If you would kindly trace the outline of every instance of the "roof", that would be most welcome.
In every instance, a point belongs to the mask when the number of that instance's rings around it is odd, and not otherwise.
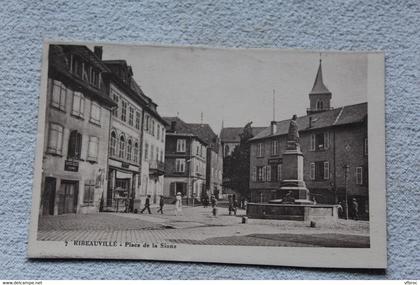
[[[240,136],[239,136],[243,131],[243,127],[226,127],[221,130],[220,137],[222,142],[240,142]],[[265,129],[267,127],[252,127],[252,134],[255,136]]]
[[[310,93],[311,94],[331,94],[331,93],[325,85],[323,81],[322,70],[322,62],[321,59],[319,65],[318,69],[314,83],[313,87]]]
[[[216,148],[217,146],[217,136],[208,124],[192,123],[187,123],[178,117],[162,117],[167,122],[168,126],[167,128],[168,134],[172,127],[172,122],[176,122],[175,127],[175,132],[182,134],[192,134],[197,137],[211,147]]]
[[[367,103],[359,103],[361,104],[349,105],[331,110],[309,115],[296,118],[299,132],[317,129],[363,122],[367,117]],[[266,127],[261,133],[249,140],[252,141],[270,137],[284,135],[288,133],[289,126],[291,119],[276,122],[277,129],[275,134],[271,134],[271,127]],[[311,127],[309,126],[310,118],[312,118]]]
[[[83,58],[97,68],[104,72],[108,72],[109,70],[92,51],[85,46],[73,45],[49,45],[49,77],[65,79],[68,82],[72,82],[94,97],[107,105],[112,107],[116,105],[114,101],[108,96],[103,88],[94,87],[89,83],[70,72],[69,68],[70,64],[67,55],[70,54],[75,54]]]

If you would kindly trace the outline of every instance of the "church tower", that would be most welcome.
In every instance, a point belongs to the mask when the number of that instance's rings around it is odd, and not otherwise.
[[[316,76],[314,84],[312,89],[309,95],[310,102],[310,106],[307,110],[308,115],[329,110],[332,109],[330,105],[332,94],[328,89],[323,82],[322,69],[322,60],[320,59],[319,67]]]

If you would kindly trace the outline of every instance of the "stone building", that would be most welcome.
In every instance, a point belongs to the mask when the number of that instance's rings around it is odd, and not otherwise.
[[[191,130],[191,126],[177,117],[164,117],[168,125],[166,135],[165,158],[165,179],[164,196],[175,197],[178,192],[185,198],[187,203],[191,202],[194,198],[199,200],[201,196],[206,190],[207,143]]]
[[[190,122],[189,126],[192,132],[200,138],[207,144],[206,165],[206,191],[209,196],[214,194],[217,198],[221,198],[223,193],[222,183],[223,169],[223,152],[220,141],[219,137],[216,135],[208,124],[200,123],[201,124],[191,123]]]
[[[300,136],[299,141],[304,158],[303,167],[303,178],[311,195],[311,200],[315,198],[318,203],[333,204],[339,201],[345,201],[346,196],[349,201],[355,197],[359,203],[359,212],[367,216],[369,210],[368,189],[367,103],[363,103],[334,108],[329,105],[332,95],[324,83],[322,76],[322,66],[320,62],[313,88],[309,94],[310,106],[307,110],[307,115],[296,118]],[[287,144],[287,134],[290,120],[271,122],[270,126],[250,140],[251,144],[250,191],[252,202],[264,202],[283,198],[280,190],[280,185],[282,178],[282,169],[289,166],[283,164],[282,154]]]
[[[110,181],[108,189],[107,205],[112,206],[112,210],[123,211],[138,211],[144,202],[147,195],[151,195],[151,203],[157,203],[159,195],[163,194],[164,155],[165,139],[165,122],[157,112],[157,104],[143,92],[134,79],[132,70],[125,60],[108,60],[104,62],[111,71],[107,76],[110,82],[109,95],[118,106],[113,110],[111,119],[109,173]]]
[[[115,103],[118,106],[112,110],[110,129],[108,183],[106,199],[106,210],[111,211],[125,211],[132,210],[135,198],[139,196],[140,178],[140,151],[142,135],[141,133],[142,125],[142,114],[146,103],[130,86],[133,74],[130,66],[128,66],[125,60],[108,60],[103,62],[111,70],[105,76],[109,82],[109,95]]]
[[[103,197],[107,188],[106,172],[108,167],[108,149],[110,118],[111,109],[116,105],[107,95],[107,85],[103,79],[103,74],[110,71],[96,54],[84,46],[68,45],[50,45],[49,50],[48,77],[46,100],[46,114],[44,139],[40,214],[45,215],[53,215],[71,213],[91,213],[98,212],[103,205]]]

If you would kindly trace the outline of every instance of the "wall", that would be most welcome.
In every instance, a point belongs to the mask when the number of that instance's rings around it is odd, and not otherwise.
[[[205,0],[201,2],[172,0],[153,1],[147,0],[141,2],[114,0],[73,1],[65,2],[50,0],[41,2],[26,0],[3,1],[0,12],[2,55],[0,67],[0,94],[2,110],[0,114],[0,186],[0,199],[2,237],[0,241],[0,271],[3,279],[67,279],[71,278],[134,279],[327,279],[420,279],[417,263],[417,247],[419,240],[418,218],[414,215],[418,208],[418,168],[412,167],[418,163],[420,125],[418,119],[419,86],[418,81],[418,49],[420,42],[418,23],[420,7],[418,0],[391,1],[365,0],[343,1],[336,0],[320,1],[259,1],[253,0],[238,2]],[[60,260],[27,260],[26,245],[31,206],[34,155],[36,147],[42,43],[43,38],[122,43],[150,43],[236,47],[297,48],[339,50],[384,50],[386,55],[386,112],[387,182],[388,246],[388,271],[360,270],[337,270],[282,267],[247,266],[217,264],[138,261]]]

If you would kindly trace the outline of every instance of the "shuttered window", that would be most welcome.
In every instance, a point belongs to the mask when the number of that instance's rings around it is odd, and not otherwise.
[[[98,138],[94,136],[90,136],[89,138],[88,151],[87,161],[97,162],[98,156],[99,140]]]
[[[50,123],[49,134],[48,139],[47,152],[50,153],[60,155],[62,154],[62,150],[63,134],[64,129],[61,125],[53,123]]]
[[[91,106],[90,122],[100,125],[101,117],[101,108],[97,103],[92,101]]]
[[[66,99],[67,90],[65,86],[59,81],[54,80],[53,83],[51,98],[51,106],[52,106],[60,110],[65,111]]]
[[[83,118],[84,116],[84,97],[82,93],[76,91],[74,92],[73,93],[73,97],[72,112],[71,114],[80,118]]]

